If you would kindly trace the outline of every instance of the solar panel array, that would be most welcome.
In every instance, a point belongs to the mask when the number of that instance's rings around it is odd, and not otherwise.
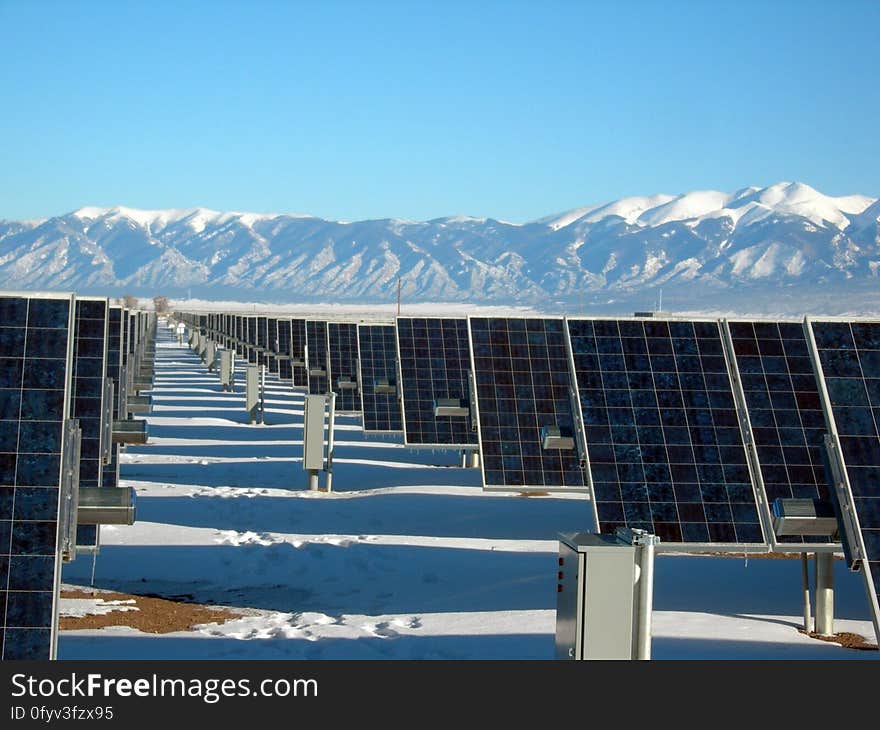
[[[394,433],[402,431],[402,418],[397,389],[397,366],[395,328],[393,325],[375,325],[359,324],[357,328],[358,340],[358,358],[360,367],[361,401],[361,408],[363,415],[363,430],[367,433]]]
[[[854,514],[857,539],[862,568],[869,584],[875,627],[880,635],[880,512],[880,322],[858,322],[812,321],[810,324],[828,397],[828,418],[844,464],[846,501]]]
[[[56,609],[60,575],[59,532],[63,429],[69,410],[71,297],[26,297],[0,295],[0,480],[0,602],[4,605],[0,654],[3,659],[53,659],[57,616]]]
[[[336,393],[335,409],[338,413],[345,414],[359,413],[361,406],[360,392],[358,386],[358,343],[357,324],[352,322],[328,322],[327,327],[327,346],[329,369],[328,374],[331,391]]]
[[[441,446],[455,448],[476,448],[477,435],[469,416],[435,416],[435,404],[440,399],[455,399],[467,405],[471,399],[468,378],[470,363],[467,319],[454,318],[421,318],[397,317],[397,335],[405,444],[415,446]]]
[[[306,334],[306,364],[308,379],[308,392],[314,396],[329,393],[327,339],[327,325],[326,321],[306,320],[305,324]]]

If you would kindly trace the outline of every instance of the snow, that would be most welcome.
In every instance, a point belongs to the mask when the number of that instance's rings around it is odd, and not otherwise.
[[[236,219],[250,229],[257,222],[274,220],[280,218],[310,218],[311,216],[300,214],[264,214],[232,211],[222,212],[205,208],[165,209],[150,210],[119,206],[106,208],[87,206],[74,211],[71,215],[80,219],[89,221],[126,219],[153,232],[158,232],[172,225],[183,222],[195,233],[201,233],[210,225],[221,225]]]
[[[148,416],[150,444],[126,449],[121,464],[121,482],[137,489],[138,520],[134,526],[105,526],[95,572],[97,589],[170,596],[188,595],[195,602],[230,606],[243,617],[168,634],[147,634],[125,627],[60,632],[59,658],[328,659],[551,659],[554,651],[557,533],[592,529],[591,504],[581,495],[524,496],[482,492],[478,471],[457,468],[459,454],[431,449],[408,449],[394,436],[367,442],[354,417],[339,417],[333,493],[309,492],[301,465],[303,396],[269,377],[266,425],[247,425],[239,376],[239,393],[222,393],[216,378],[160,326],[153,413]],[[879,653],[850,650],[800,634],[800,561],[661,555],[656,562],[653,653],[656,659],[876,659]],[[839,560],[835,567],[837,629],[874,639],[862,579]],[[65,584],[88,585],[92,559],[83,557],[64,567]],[[83,603],[61,600],[63,614],[127,609],[97,598]]]
[[[114,612],[121,612],[140,611],[134,604],[136,599],[116,599],[108,600],[98,597],[91,598],[62,598],[59,614],[64,617],[83,617],[91,615],[104,615]]]
[[[626,198],[603,205],[580,208],[535,221],[556,230],[577,221],[595,223],[610,215],[621,216],[627,223],[648,226],[658,226],[673,222],[686,222],[693,226],[704,220],[723,217],[729,218],[736,224],[752,224],[774,214],[799,215],[820,226],[830,224],[842,230],[850,224],[850,220],[867,209],[876,199],[861,195],[834,197],[824,195],[807,184],[796,182],[781,182],[764,188],[749,187],[730,193],[711,190],[693,191],[676,196],[662,195]]]

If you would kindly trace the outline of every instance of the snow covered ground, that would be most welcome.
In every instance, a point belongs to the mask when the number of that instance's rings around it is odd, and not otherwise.
[[[398,440],[365,441],[354,418],[339,417],[332,494],[308,492],[301,464],[303,395],[269,379],[266,425],[247,425],[243,393],[222,393],[217,379],[160,328],[149,445],[128,448],[122,457],[121,481],[138,489],[138,522],[132,527],[104,527],[95,573],[96,588],[234,607],[243,617],[182,632],[154,635],[124,627],[63,631],[58,642],[60,659],[339,659],[551,659],[554,651],[557,532],[592,529],[589,504],[579,495],[532,497],[482,493],[478,471],[457,468],[458,453],[406,449]],[[800,634],[800,561],[661,555],[655,566],[654,659],[879,659],[880,652],[849,649]],[[836,629],[874,639],[862,578],[836,564]],[[87,586],[92,568],[91,558],[80,557],[64,568],[64,583]],[[62,612],[83,616],[89,607],[63,600]]]

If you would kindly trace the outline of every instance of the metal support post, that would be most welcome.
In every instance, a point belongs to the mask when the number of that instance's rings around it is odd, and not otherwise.
[[[647,660],[651,659],[652,635],[653,583],[655,546],[659,540],[655,535],[645,535],[643,540],[638,544],[637,551],[639,562],[639,570],[638,585],[639,589],[636,656],[637,660]]]
[[[326,471],[326,492],[330,493],[332,490],[332,473],[333,463],[334,441],[335,409],[336,393],[331,391],[328,395],[329,404],[328,425],[327,456],[325,469]]]
[[[815,625],[816,633],[822,636],[834,636],[834,587],[833,572],[834,558],[833,553],[827,552],[815,553],[816,575],[816,598]]]
[[[813,631],[811,611],[811,596],[809,572],[809,554],[804,551],[801,556],[803,603],[804,631],[809,634]]]
[[[260,412],[260,422],[261,424],[265,422],[265,386],[266,366],[261,364],[260,371],[260,404],[259,408]]]
[[[480,469],[480,452],[476,449],[470,451],[469,463],[469,467],[475,469]]]

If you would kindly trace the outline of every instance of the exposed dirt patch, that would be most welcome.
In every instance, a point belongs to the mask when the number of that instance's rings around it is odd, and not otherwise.
[[[802,628],[798,631],[811,637],[811,638],[833,643],[837,643],[845,648],[861,650],[870,650],[874,651],[878,650],[878,646],[870,642],[860,635],[847,632],[843,632],[830,636],[825,636],[812,632],[807,633]]]
[[[99,629],[114,626],[126,626],[145,633],[158,634],[192,630],[198,624],[223,623],[243,615],[224,607],[212,607],[157,597],[82,589],[66,589],[61,592],[61,599],[90,599],[108,601],[125,601],[123,605],[127,610],[112,610],[107,613],[81,616],[63,616],[63,602],[59,625],[61,630]]]

